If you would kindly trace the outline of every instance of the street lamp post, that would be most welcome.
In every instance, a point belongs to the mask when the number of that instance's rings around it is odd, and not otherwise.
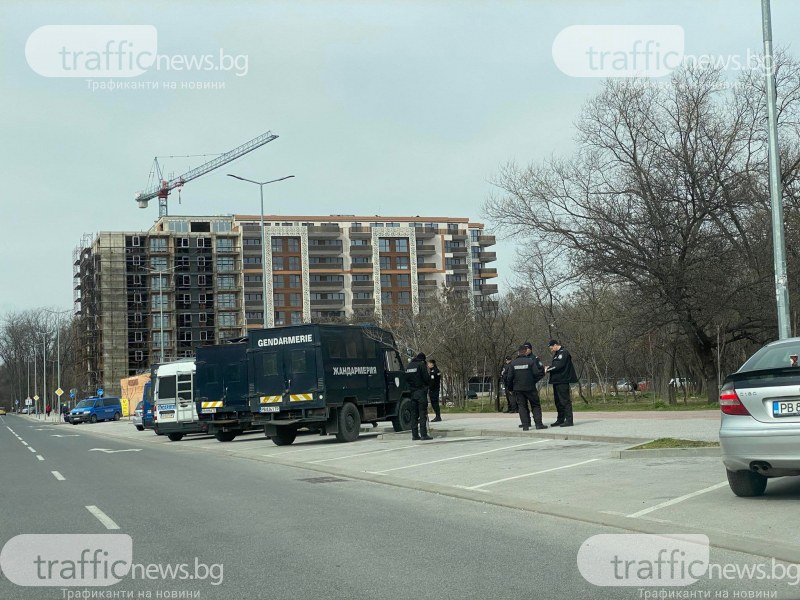
[[[56,323],[57,343],[57,390],[61,390],[61,382],[60,378],[61,374],[60,363],[60,335],[61,323],[57,321]],[[58,315],[69,313],[69,309],[58,311],[43,309],[46,313]],[[57,415],[61,415],[61,395],[57,395]]]
[[[264,223],[264,206],[263,187],[268,184],[286,180],[295,176],[291,175],[269,181],[261,182],[248,179],[232,174],[227,175],[239,180],[252,183],[259,186],[260,190],[260,214],[262,259],[262,290],[263,328],[267,328],[267,303],[268,285],[266,273],[266,239]]]

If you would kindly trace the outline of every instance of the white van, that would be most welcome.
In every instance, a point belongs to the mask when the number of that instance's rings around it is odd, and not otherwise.
[[[180,441],[186,433],[201,433],[206,431],[207,425],[199,422],[194,396],[196,367],[194,359],[186,359],[178,361],[160,364],[156,370],[156,385],[154,393],[154,430],[159,435],[167,435],[171,441]]]

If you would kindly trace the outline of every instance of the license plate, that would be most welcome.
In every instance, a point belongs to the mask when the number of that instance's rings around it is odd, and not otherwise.
[[[800,416],[800,401],[773,401],[773,416],[776,417]]]
[[[212,414],[217,412],[217,409],[215,408],[206,408],[201,410],[201,412],[204,414]]]
[[[279,412],[280,410],[280,406],[276,405],[268,405],[266,406],[261,406],[260,408],[260,412],[265,413]]]

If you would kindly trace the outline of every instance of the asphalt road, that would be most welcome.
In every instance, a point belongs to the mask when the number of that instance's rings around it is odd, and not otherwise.
[[[582,578],[575,561],[582,543],[595,534],[624,532],[601,526],[366,481],[326,476],[316,471],[194,450],[191,444],[144,444],[134,439],[101,438],[75,427],[47,427],[17,416],[0,417],[0,544],[20,534],[128,534],[133,540],[133,562],[140,564],[202,564],[212,568],[219,586],[208,578],[186,580],[125,578],[113,587],[96,590],[137,593],[173,591],[195,593],[197,598],[334,598],[338,599],[465,598],[644,598],[640,587],[596,587]],[[779,598],[798,597],[797,588],[780,581],[701,580],[687,590],[732,591],[775,592]],[[67,592],[86,588],[20,587],[0,576],[0,598],[67,598]],[[712,560],[721,563],[763,563],[765,559],[712,549]]]

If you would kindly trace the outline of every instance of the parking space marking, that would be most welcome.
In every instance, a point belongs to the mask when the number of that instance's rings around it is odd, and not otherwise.
[[[378,471],[370,471],[374,474],[383,474],[394,471],[412,468],[449,461],[482,455],[515,448],[530,445],[548,442],[553,440],[538,440],[535,441],[512,445],[490,450],[440,459],[409,465]]]
[[[661,503],[628,515],[627,516],[631,518],[637,518],[663,508],[674,505],[681,502],[706,493],[710,492],[728,485],[728,481],[725,481],[714,485]]]
[[[51,472],[56,479],[60,481],[64,481],[65,479],[65,477],[57,471],[51,471]]]
[[[92,505],[85,506],[85,508],[99,520],[106,528],[110,530],[115,529],[121,529],[118,525],[100,509],[96,506]]]
[[[308,464],[313,464],[337,460],[341,460],[351,458],[368,455],[380,453],[390,452],[398,450],[410,448],[419,447],[419,445],[408,445],[394,448],[385,449],[374,451],[365,452],[354,454],[310,461],[309,460]]]
[[[529,477],[555,471],[579,466],[601,460],[598,458],[593,458],[585,461],[538,471],[504,478],[498,480],[492,481],[477,485],[467,487],[467,489],[474,490],[479,490],[485,487],[508,481]]]
[[[37,455],[36,458],[41,461],[44,461],[44,459],[41,455]]]
[[[312,447],[305,448],[301,448],[294,450],[289,450],[282,452],[278,452],[267,454],[260,454],[264,457],[281,456],[288,454],[311,451],[316,450],[324,450],[330,448],[340,447],[338,444],[333,446],[329,444],[319,445],[316,444]]]

